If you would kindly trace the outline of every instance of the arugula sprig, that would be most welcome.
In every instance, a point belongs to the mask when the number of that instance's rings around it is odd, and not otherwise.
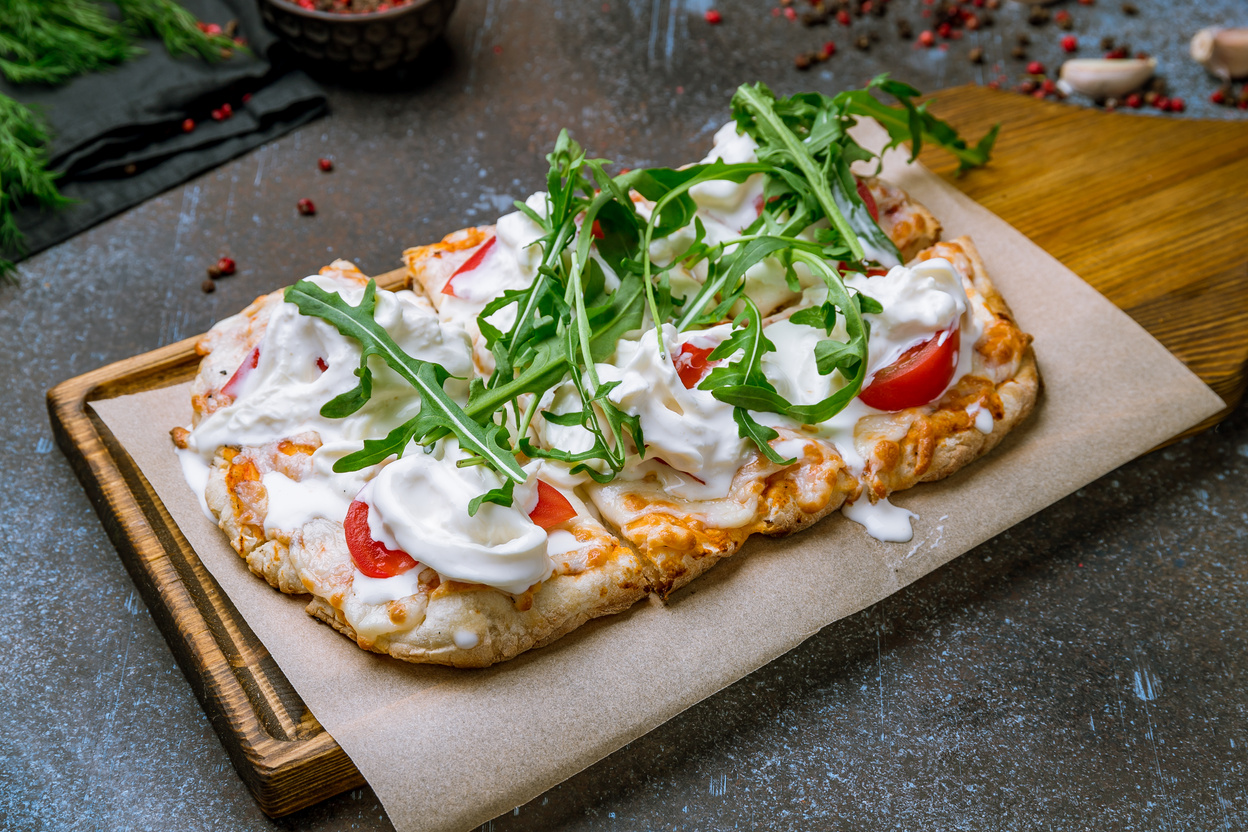
[[[731,165],[720,161],[680,169],[650,168],[610,176],[604,160],[591,158],[562,130],[551,154],[544,211],[515,204],[540,230],[541,260],[532,283],[486,303],[477,323],[496,366],[488,379],[473,379],[467,403],[462,408],[442,390],[449,374],[440,366],[405,355],[372,318],[376,290],[371,283],[357,308],[305,280],[286,291],[303,313],[320,316],[363,345],[358,387],[324,405],[325,416],[347,416],[371,397],[370,356],[380,357],[421,392],[421,411],[415,418],[336,463],[335,470],[356,470],[401,453],[411,440],[428,444],[453,433],[470,456],[459,464],[487,464],[501,475],[503,483],[472,501],[473,513],[484,501],[510,505],[515,484],[525,479],[515,454],[562,461],[602,483],[614,477],[645,444],[638,418],[622,411],[610,398],[616,383],[601,383],[595,364],[610,359],[620,338],[670,322],[683,332],[733,320],[732,332],[707,358],[720,363],[698,387],[732,406],[739,433],[776,464],[792,464],[769,446],[779,433],[755,419],[754,413],[775,412],[809,425],[829,420],[857,395],[867,374],[869,326],[863,315],[882,311],[878,302],[845,286],[841,271],[864,271],[871,262],[891,265],[901,260],[896,248],[869,213],[850,165],[875,158],[848,134],[860,116],[875,117],[890,134],[890,147],[909,139],[916,156],[924,142],[939,144],[958,157],[962,169],[985,163],[995,138],[996,128],[972,147],[913,100],[918,91],[880,75],[865,88],[830,97],[810,92],[779,99],[762,84],[740,86],[732,101],[738,128],[756,140],[758,162]],[[800,291],[799,266],[827,287],[824,303],[792,314],[793,324],[816,327],[829,336],[816,344],[816,365],[821,374],[840,373],[844,383],[823,401],[804,405],[788,402],[765,377],[762,359],[776,347],[764,336],[762,315],[747,291],[748,270],[769,257],[781,263],[791,290]],[[714,180],[741,183],[758,174],[765,178],[760,216],[734,239],[708,240],[693,197],[694,187]],[[539,446],[527,434],[539,411],[549,424],[582,428],[592,440],[579,452]],[[691,298],[672,297],[671,273],[705,264],[706,280]],[[693,241],[666,262],[655,262],[653,245],[693,223]],[[558,414],[540,409],[556,389],[570,380],[581,403]],[[871,89],[894,96],[900,107],[878,102]],[[515,313],[506,327],[494,323],[509,306]],[[635,192],[650,203],[644,213],[632,200]]]
[[[337,328],[339,332],[358,341],[362,347],[360,364],[355,373],[360,380],[357,387],[332,399],[322,407],[321,414],[329,418],[343,418],[357,412],[372,397],[372,373],[368,358],[378,356],[421,394],[421,409],[417,416],[396,428],[383,440],[366,440],[363,450],[347,456],[335,463],[335,472],[356,470],[381,461],[392,454],[400,454],[411,440],[421,441],[441,429],[453,433],[465,450],[480,457],[506,478],[522,484],[527,478],[506,442],[503,427],[490,421],[478,422],[465,413],[444,390],[443,385],[451,374],[441,365],[415,358],[407,354],[375,319],[376,283],[370,280],[358,306],[351,306],[339,294],[326,291],[306,278],[288,288],[283,297],[305,314],[322,318]]]

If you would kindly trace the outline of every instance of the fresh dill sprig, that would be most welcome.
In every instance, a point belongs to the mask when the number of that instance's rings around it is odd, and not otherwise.
[[[49,137],[45,126],[37,115],[28,108],[5,96],[0,96],[0,249],[10,252],[22,252],[22,234],[13,219],[13,207],[28,198],[46,209],[61,207],[70,201],[60,194],[55,185],[56,174],[48,170],[47,145]],[[10,278],[14,263],[0,258],[0,279]]]
[[[114,0],[121,19],[113,20],[99,0],[3,0],[0,4],[0,73],[12,84],[60,85],[81,75],[115,66],[144,53],[134,42],[137,37],[159,37],[170,55],[190,54],[209,62],[220,60],[240,48],[229,36],[204,32],[192,14],[172,0]],[[48,170],[48,130],[38,115],[12,98],[0,95],[0,245],[7,253],[24,254],[24,238],[13,217],[15,206],[26,200],[48,211],[71,203],[56,190],[56,174]],[[13,262],[0,258],[0,281],[13,281]]]

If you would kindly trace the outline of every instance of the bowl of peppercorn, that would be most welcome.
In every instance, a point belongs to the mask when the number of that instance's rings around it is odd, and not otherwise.
[[[299,56],[328,69],[357,74],[370,74],[383,72],[415,60],[424,48],[442,33],[456,5],[456,0],[259,0],[264,22]]]

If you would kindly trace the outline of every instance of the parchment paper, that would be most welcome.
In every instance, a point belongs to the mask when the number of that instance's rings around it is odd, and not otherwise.
[[[1023,329],[1032,333],[1045,387],[1034,415],[987,457],[942,483],[922,485],[893,499],[918,514],[913,542],[880,544],[837,514],[802,534],[781,541],[751,540],[743,551],[673,597],[667,606],[643,602],[624,614],[594,621],[554,644],[489,669],[468,671],[409,665],[365,652],[303,612],[306,601],[281,595],[251,573],[200,509],[181,475],[167,432],[191,420],[187,385],[94,403],[96,410],[137,463],[203,560],[320,722],[358,765],[399,830],[466,830],[525,802],[795,646],[827,624],[867,607],[953,558],[1223,408],[1222,401],[1138,325],[1023,235],[925,169],[892,153],[884,174],[929,207],[944,225],[946,238],[969,233]]]

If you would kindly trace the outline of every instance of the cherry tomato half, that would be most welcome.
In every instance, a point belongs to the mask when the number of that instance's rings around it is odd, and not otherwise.
[[[479,247],[474,254],[455,271],[443,286],[441,293],[456,296],[452,283],[460,275],[474,270],[479,267],[495,243],[497,238],[491,237]]]
[[[940,343],[940,335],[909,350],[895,363],[877,373],[870,385],[862,390],[859,397],[864,403],[879,410],[896,411],[925,404],[937,397],[951,382],[957,365],[960,345],[959,329],[955,329]]]
[[[710,347],[705,348],[696,346],[689,343],[684,343],[679,353],[673,356],[673,363],[683,384],[687,389],[691,389],[701,382],[713,366],[706,360],[714,348]]]
[[[349,551],[356,566],[363,575],[374,578],[390,578],[406,572],[417,566],[417,562],[403,550],[390,549],[380,542],[372,538],[368,524],[369,505],[357,499],[351,504],[343,524]]]
[[[559,525],[576,516],[576,511],[567,498],[558,490],[538,479],[537,484],[538,501],[536,506],[529,514],[530,519],[537,525],[548,531],[552,528]]]
[[[857,179],[857,192],[865,204],[873,219],[878,223],[879,219],[878,207],[869,189],[863,180]]]
[[[236,399],[241,391],[242,386],[245,380],[258,365],[260,346],[256,345],[221,389],[221,393]]]

